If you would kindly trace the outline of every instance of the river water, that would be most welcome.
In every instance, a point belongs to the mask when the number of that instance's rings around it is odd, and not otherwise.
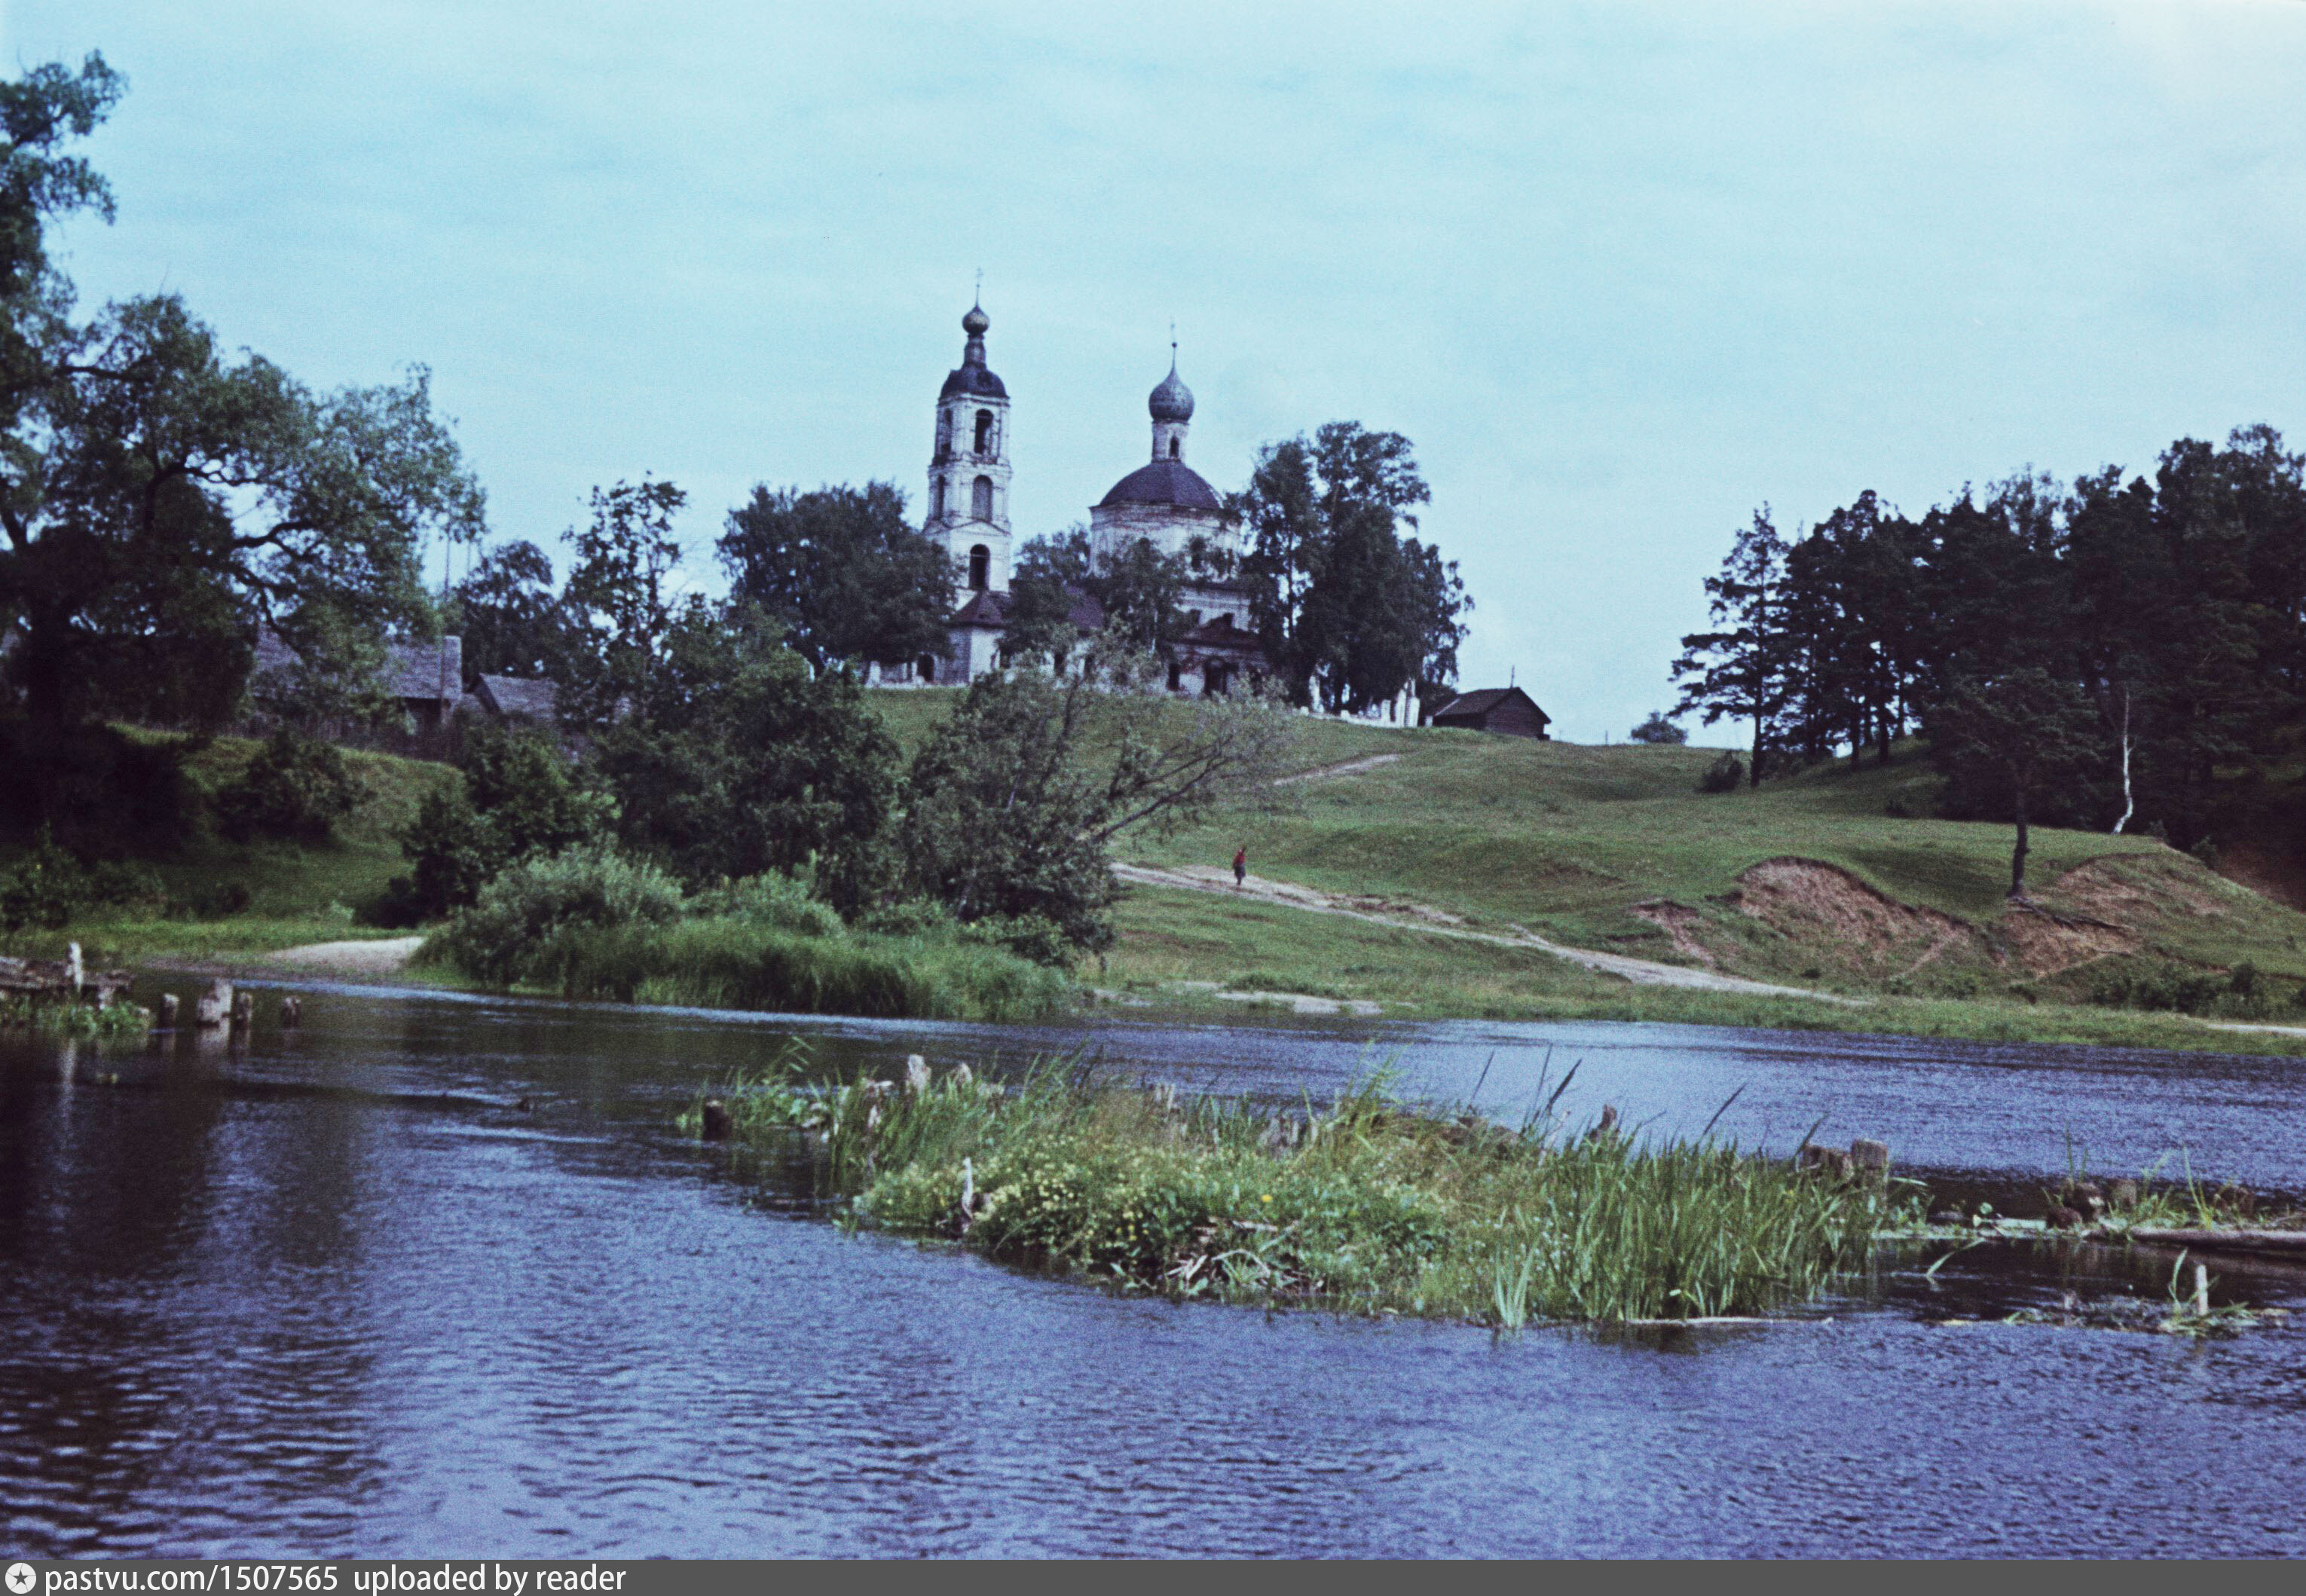
[[[1751,1147],[1877,1134],[1916,1165],[2021,1207],[2072,1158],[2125,1174],[2183,1144],[2207,1173],[2306,1191],[2306,1062],[1607,1024],[1097,1022],[1042,1030],[732,1016],[306,986],[301,1029],[260,1025],[245,1048],[0,1044],[0,1555],[276,1555],[2299,1553],[2306,1549],[2306,1333],[2275,1327],[2218,1342],[1981,1322],[2069,1291],[2159,1293],[2165,1267],[2085,1247],[2018,1266],[1984,1248],[1926,1277],[1917,1259],[1782,1325],[1626,1335],[1382,1322],[1130,1299],[827,1224],[671,1126],[696,1092],[805,1033],[825,1066],[893,1073],[910,1051],[983,1067],[1084,1046],[1149,1079],[1319,1099],[1388,1059],[1414,1093],[1479,1102],[1511,1120],[1577,1068],[1559,1107],[1584,1119],[1606,1102],[1661,1132],[1719,1125]],[[2306,1274],[2225,1267],[2222,1296],[2306,1308]]]

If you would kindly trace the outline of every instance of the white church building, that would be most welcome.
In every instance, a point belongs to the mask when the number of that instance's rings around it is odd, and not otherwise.
[[[1242,551],[1237,526],[1215,490],[1185,462],[1194,397],[1176,371],[1174,347],[1171,371],[1148,398],[1153,434],[1150,461],[1121,478],[1090,511],[1090,560],[1097,572],[1141,540],[1162,555],[1184,558],[1191,574],[1179,599],[1191,627],[1174,645],[1169,686],[1181,693],[1223,693],[1237,679],[1263,674],[1268,666],[1251,627],[1248,591],[1237,576]],[[991,319],[975,305],[961,320],[966,337],[961,364],[947,375],[938,395],[924,529],[945,548],[956,574],[956,603],[946,655],[876,671],[882,680],[960,685],[1003,663],[1003,637],[1008,624],[1012,563],[1010,400],[1005,386],[986,363],[985,337]],[[1072,619],[1085,634],[1096,631],[1106,619],[1094,596],[1076,589]]]

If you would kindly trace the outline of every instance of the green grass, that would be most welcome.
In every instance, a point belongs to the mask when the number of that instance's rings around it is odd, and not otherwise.
[[[162,958],[228,961],[309,943],[401,935],[357,926],[354,912],[382,892],[389,877],[408,868],[396,838],[432,786],[458,779],[449,766],[348,749],[346,761],[367,793],[353,813],[337,825],[332,841],[313,847],[286,841],[229,842],[202,829],[178,852],[148,860],[171,899],[189,906],[237,886],[249,896],[245,909],[218,914],[91,909],[62,930],[25,933],[16,951],[53,957],[67,941],[81,941],[92,960],[108,963]],[[184,769],[201,803],[237,777],[261,744],[248,738],[222,738],[188,753]],[[0,870],[13,864],[26,849],[21,843],[0,847]],[[146,741],[179,740],[140,730],[130,734]]]
[[[815,936],[740,918],[699,917],[661,925],[566,926],[521,959],[519,986],[566,997],[752,1011],[995,1021],[1043,1019],[1072,1008],[1077,993],[1064,975],[1030,963],[1002,949],[944,937],[891,937],[853,933]],[[449,962],[454,939],[437,935],[420,950],[420,962]]]
[[[1901,1188],[1817,1179],[1717,1141],[1635,1142],[1610,1132],[1579,1135],[1542,1113],[1516,1130],[1388,1097],[1380,1076],[1323,1110],[1293,1116],[1235,1097],[1175,1101],[1044,1066],[1012,1093],[956,1071],[917,1092],[869,1082],[807,1083],[791,1060],[725,1094],[739,1138],[765,1151],[785,1151],[797,1130],[814,1138],[830,1191],[858,1220],[907,1235],[954,1236],[991,1257],[1176,1296],[1465,1319],[1514,1329],[1531,1320],[1669,1320],[1766,1312],[1804,1301],[1865,1264],[1878,1236],[1917,1218]]]

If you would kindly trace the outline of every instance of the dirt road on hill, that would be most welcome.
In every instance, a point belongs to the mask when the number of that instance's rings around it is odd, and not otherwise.
[[[1117,879],[1136,884],[1243,896],[1309,912],[1333,915],[1429,935],[1539,952],[1636,984],[1772,996],[1799,997],[1855,1006],[1865,1000],[1749,980],[1709,970],[1562,945],[1517,926],[1504,933],[1474,930],[1465,926],[1462,917],[1429,907],[1374,897],[1341,897],[1302,886],[1250,875],[1237,893],[1229,872],[1216,866],[1162,867],[1116,862],[1113,867]]]

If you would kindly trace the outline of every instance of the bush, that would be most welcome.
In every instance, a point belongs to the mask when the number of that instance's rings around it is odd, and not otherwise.
[[[78,861],[56,842],[51,832],[44,826],[32,849],[0,879],[0,929],[11,941],[22,929],[62,929],[84,900],[84,875]]]
[[[1049,1017],[1069,1005],[1072,990],[1065,977],[1000,949],[944,938],[831,937],[798,934],[751,920],[711,917],[607,927],[569,923],[523,962],[522,977],[567,996],[759,1011],[978,1020],[1012,1020]]]
[[[1004,948],[1026,960],[1052,969],[1070,969],[1078,951],[1061,926],[1046,917],[1028,916],[988,917],[962,926],[960,935],[962,941]]]
[[[353,811],[363,794],[338,748],[286,727],[275,732],[250,761],[239,779],[216,794],[214,808],[219,831],[231,841],[245,841],[262,837],[315,842],[327,841],[336,822]]]
[[[764,873],[709,890],[689,900],[688,913],[697,917],[725,917],[811,936],[840,936],[846,927],[835,909],[813,897],[807,886],[795,878],[777,873]]]
[[[503,872],[483,889],[475,904],[459,912],[436,937],[434,952],[479,980],[507,986],[532,972],[536,960],[548,955],[551,940],[565,929],[660,926],[677,918],[683,904],[679,883],[657,866],[623,858],[603,844],[586,844],[547,858],[532,859]]]
[[[1735,752],[1725,752],[1707,767],[1699,782],[1699,790],[1707,793],[1721,793],[1737,789],[1746,779],[1746,768],[1744,763]]]
[[[931,899],[911,898],[884,905],[867,911],[859,920],[859,928],[875,935],[903,937],[933,934],[952,928],[952,914],[942,903]]]
[[[1653,712],[1644,721],[1632,729],[1628,737],[1634,741],[1655,745],[1681,745],[1687,743],[1687,732],[1666,718],[1661,712]]]
[[[406,926],[440,917],[476,901],[483,886],[507,867],[526,858],[551,857],[605,836],[617,815],[614,800],[583,785],[553,738],[542,731],[479,726],[469,734],[460,758],[463,782],[429,792],[398,841],[414,867],[411,875],[395,877],[366,917],[378,925]]]

